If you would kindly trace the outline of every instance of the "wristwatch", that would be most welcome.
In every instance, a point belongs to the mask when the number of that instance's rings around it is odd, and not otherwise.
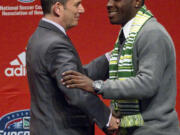
[[[96,80],[98,81],[93,81],[92,86],[94,90],[94,91],[97,95],[101,90],[104,83],[104,81],[100,80]]]

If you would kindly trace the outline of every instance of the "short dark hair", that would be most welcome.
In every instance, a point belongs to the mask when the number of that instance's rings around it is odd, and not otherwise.
[[[59,2],[63,4],[63,5],[69,0],[41,0],[41,4],[43,12],[44,15],[50,13],[51,11],[51,9],[52,5],[53,5],[57,2]]]
[[[146,0],[142,0],[142,7],[144,5],[145,1]]]

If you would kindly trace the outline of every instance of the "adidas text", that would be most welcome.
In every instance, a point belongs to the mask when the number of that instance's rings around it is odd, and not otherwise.
[[[25,76],[26,76],[26,67],[22,65],[19,66],[21,67],[16,67],[12,68],[14,67],[8,68],[5,69],[5,75],[8,77],[18,76],[16,77]]]

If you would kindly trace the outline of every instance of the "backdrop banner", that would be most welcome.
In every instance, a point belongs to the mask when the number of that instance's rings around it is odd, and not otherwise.
[[[0,0],[0,30],[1,28],[0,37],[0,109],[0,135],[29,135],[30,110],[30,95],[27,81],[26,64],[25,60],[26,52],[26,46],[29,38],[36,28],[43,14],[42,11],[39,0]],[[95,58],[113,49],[113,46],[120,28],[120,26],[116,25],[111,25],[109,22],[106,9],[106,5],[107,1],[101,0],[97,0],[96,2],[89,0],[82,0],[85,10],[85,14],[81,15],[79,25],[68,32],[68,35],[71,37],[72,41],[77,49],[81,58],[83,64],[86,64]],[[179,26],[180,18],[178,13],[180,13],[180,7],[179,9],[180,1],[176,0],[171,1],[167,0],[156,0],[154,1],[146,0],[146,5],[152,12],[161,24],[163,24],[172,37],[175,45],[176,50],[177,62],[177,84],[178,92],[177,90],[176,109],[180,118],[180,86],[178,82],[180,81],[180,61],[178,61],[180,58],[180,37],[179,39],[180,31]],[[105,134],[96,127],[96,135],[103,135]],[[109,100],[103,100],[108,106],[109,104]]]

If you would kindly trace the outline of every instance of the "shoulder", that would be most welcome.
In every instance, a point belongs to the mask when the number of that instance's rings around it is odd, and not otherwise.
[[[154,46],[158,44],[159,47],[174,47],[173,42],[169,34],[165,28],[154,18],[150,18],[152,19],[148,20],[139,33],[136,39],[136,43],[138,46],[142,46],[149,45]]]
[[[73,45],[72,44],[68,37],[64,34],[63,33],[59,33],[55,31],[41,27],[38,27],[32,36],[29,41],[27,50],[29,51],[30,49],[31,53],[35,53],[35,54],[39,55],[39,58],[44,58],[44,55],[48,55],[47,54],[56,52],[61,49],[67,49],[67,50],[71,49]]]
[[[54,31],[53,30],[40,27],[39,27],[35,33],[34,35],[33,33],[33,39],[35,43],[36,41],[36,45],[41,51],[42,52],[46,52],[56,48],[71,48],[72,44],[69,38],[63,33],[61,33]]]
[[[150,19],[149,19],[142,28],[138,35],[138,38],[142,38],[143,37],[147,39],[148,37],[149,39],[157,37],[156,38],[162,37],[160,38],[169,38],[167,39],[171,40],[171,38],[169,34],[162,24],[160,24],[154,17]]]

